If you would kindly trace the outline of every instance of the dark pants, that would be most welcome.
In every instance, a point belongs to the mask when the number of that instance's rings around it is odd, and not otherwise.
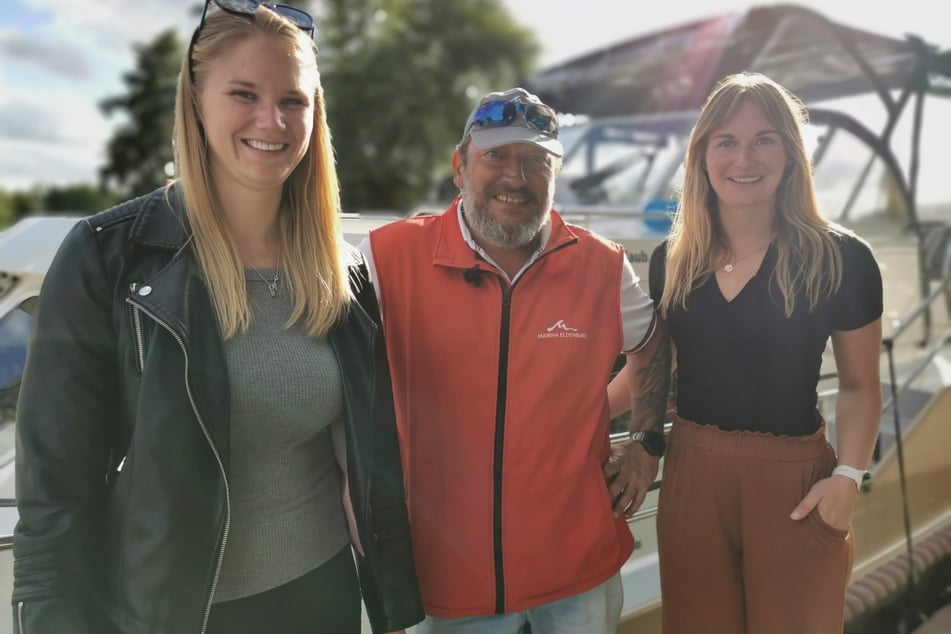
[[[843,630],[844,596],[852,562],[852,540],[850,530],[840,530],[825,523],[816,510],[798,522],[788,516],[816,481],[829,476],[837,460],[824,436],[824,427],[809,437],[792,437],[746,432],[725,431],[676,418],[664,464],[657,523],[663,603],[663,631],[667,634],[832,634]]]
[[[209,617],[207,634],[259,634],[263,632],[279,632],[283,634],[360,634],[361,626],[360,592],[351,549],[349,545],[329,561],[299,578],[271,590],[240,599],[214,604]]]

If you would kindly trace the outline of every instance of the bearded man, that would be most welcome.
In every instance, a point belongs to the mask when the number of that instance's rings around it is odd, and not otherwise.
[[[556,113],[528,91],[517,88],[484,96],[472,112],[453,158],[454,183],[462,192],[443,214],[402,220],[373,231],[361,247],[368,259],[380,301],[392,378],[415,560],[427,619],[415,628],[422,634],[515,634],[531,623],[532,631],[548,634],[608,634],[616,631],[623,599],[619,570],[634,548],[626,520],[639,507],[657,472],[669,382],[670,347],[658,328],[653,309],[621,247],[562,220],[551,207],[563,154]],[[609,441],[610,407],[606,388],[617,357],[623,351],[634,371],[627,373],[633,405],[632,439],[612,452]]]

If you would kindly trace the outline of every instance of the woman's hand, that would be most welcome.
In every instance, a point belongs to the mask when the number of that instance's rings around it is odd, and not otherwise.
[[[790,516],[792,520],[801,520],[813,512],[818,512],[820,517],[826,524],[841,530],[848,530],[858,497],[858,490],[853,481],[846,477],[840,476],[832,476],[817,481],[799,504],[792,512]]]

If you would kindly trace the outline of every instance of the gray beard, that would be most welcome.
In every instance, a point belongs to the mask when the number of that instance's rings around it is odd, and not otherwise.
[[[496,221],[484,208],[480,208],[473,200],[474,196],[469,192],[463,190],[462,195],[463,212],[467,225],[474,236],[490,245],[498,248],[515,249],[531,245],[538,237],[542,228],[550,219],[550,209],[527,222],[514,227],[507,227]]]

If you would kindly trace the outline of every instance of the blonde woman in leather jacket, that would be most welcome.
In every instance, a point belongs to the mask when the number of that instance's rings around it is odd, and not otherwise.
[[[309,15],[291,7],[232,0],[209,0],[182,67],[174,121],[177,177],[168,187],[79,222],[63,243],[44,283],[22,386],[17,433],[17,494],[20,519],[15,535],[14,621],[16,633],[231,634],[262,631],[359,633],[361,591],[374,632],[400,631],[422,619],[410,544],[389,378],[375,299],[359,254],[345,245],[338,227],[339,198]]]

